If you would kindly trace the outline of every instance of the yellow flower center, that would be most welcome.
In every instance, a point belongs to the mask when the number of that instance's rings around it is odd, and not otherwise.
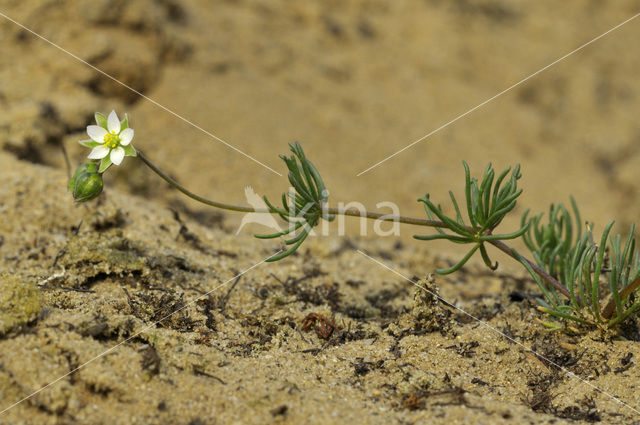
[[[119,144],[120,140],[119,135],[114,132],[112,132],[106,134],[103,139],[104,141],[104,146],[110,149],[112,149],[116,148]]]

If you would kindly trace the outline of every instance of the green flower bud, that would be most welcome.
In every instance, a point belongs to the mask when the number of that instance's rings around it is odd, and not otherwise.
[[[101,174],[98,171],[98,164],[92,162],[80,165],[71,179],[68,185],[68,189],[73,195],[75,202],[87,202],[99,196],[103,189],[103,182]]]

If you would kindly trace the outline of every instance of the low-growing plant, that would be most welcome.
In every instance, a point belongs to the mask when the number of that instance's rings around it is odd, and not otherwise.
[[[528,210],[522,215],[520,229],[507,233],[497,233],[496,229],[513,210],[522,191],[517,185],[521,177],[520,166],[509,168],[497,175],[490,163],[485,169],[481,181],[471,175],[468,164],[463,162],[465,174],[465,201],[462,209],[451,190],[449,194],[455,216],[449,217],[441,206],[433,203],[428,193],[418,199],[424,206],[428,219],[411,218],[358,210],[328,207],[328,192],[318,170],[306,156],[299,143],[290,143],[291,157],[281,155],[288,169],[288,179],[293,191],[281,194],[282,208],[277,207],[264,197],[267,208],[259,209],[216,202],[192,193],[157,167],[141,151],[136,151],[130,143],[134,134],[127,117],[120,121],[113,110],[107,117],[96,112],[96,125],[88,126],[87,131],[91,139],[79,142],[92,149],[89,162],[79,166],[68,186],[77,202],[86,202],[98,196],[103,190],[102,174],[113,164],[119,165],[126,156],[136,157],[164,180],[190,198],[213,207],[240,212],[276,214],[286,222],[287,229],[271,234],[255,234],[260,239],[284,238],[285,248],[266,261],[278,261],[294,253],[322,220],[331,221],[338,215],[359,217],[436,228],[436,234],[413,236],[419,240],[445,239],[457,244],[470,245],[470,249],[459,262],[448,268],[435,270],[442,275],[461,269],[477,251],[488,268],[495,270],[498,265],[490,260],[487,246],[492,245],[522,264],[531,275],[540,289],[538,310],[560,320],[541,322],[551,329],[563,329],[562,322],[584,327],[614,328],[640,310],[640,298],[636,294],[640,284],[640,255],[635,249],[634,224],[623,243],[620,235],[610,235],[614,221],[608,222],[596,244],[592,224],[582,223],[576,202],[571,197],[571,212],[563,204],[551,205],[545,221],[544,214],[529,216]],[[504,241],[522,238],[533,259],[529,260]]]

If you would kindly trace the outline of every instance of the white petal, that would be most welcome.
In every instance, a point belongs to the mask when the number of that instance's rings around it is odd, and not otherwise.
[[[120,144],[124,146],[125,146],[129,144],[133,138],[134,134],[134,130],[130,128],[127,128],[122,131],[119,136],[120,138]]]
[[[107,121],[108,127],[109,132],[117,134],[121,133],[120,132],[121,125],[117,115],[114,110],[112,110],[108,117]]]
[[[90,138],[95,141],[99,143],[104,143],[104,137],[107,133],[107,131],[103,128],[99,126],[95,125],[90,125],[88,126],[87,127],[87,132]]]
[[[101,159],[105,157],[109,154],[110,149],[106,147],[101,145],[94,148],[88,156],[89,159]]]
[[[125,151],[122,147],[118,147],[118,148],[112,150],[110,156],[111,161],[116,165],[119,165],[122,161],[125,155]]]

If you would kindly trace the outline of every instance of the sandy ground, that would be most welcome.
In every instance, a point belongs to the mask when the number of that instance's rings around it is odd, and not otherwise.
[[[621,335],[551,333],[535,322],[534,285],[509,259],[495,254],[502,267],[494,273],[475,262],[456,274],[422,282],[493,328],[482,325],[359,254],[358,248],[410,278],[423,279],[437,267],[452,264],[460,253],[448,245],[412,241],[413,229],[404,226],[400,237],[359,236],[353,221],[347,236],[312,237],[295,256],[275,264],[260,264],[237,280],[233,277],[273,254],[278,243],[253,240],[250,227],[235,235],[242,215],[214,211],[185,200],[133,159],[107,173],[105,195],[90,204],[75,205],[66,191],[67,171],[61,146],[65,146],[74,168],[88,152],[78,144],[95,111],[129,112],[135,133],[134,145],[195,192],[218,200],[243,204],[245,185],[275,199],[287,186],[287,180],[122,86],[0,16],[0,273],[0,410],[61,377],[37,395],[0,414],[0,424],[135,423],[450,423],[632,423],[640,419],[638,327],[634,321]],[[639,58],[634,49],[640,23],[633,21],[363,175],[355,175],[640,11],[639,2],[447,1],[212,2],[203,0],[65,1],[0,0],[0,11],[280,173],[285,169],[276,154],[287,152],[287,143],[298,139],[321,172],[331,192],[330,205],[357,200],[373,210],[379,201],[395,201],[404,215],[425,216],[415,199],[428,192],[445,202],[449,188],[460,194],[463,159],[478,173],[490,160],[499,168],[520,162],[524,192],[515,215],[503,227],[514,230],[524,209],[543,212],[551,202],[566,202],[571,193],[597,229],[614,217],[623,232],[640,206],[636,164],[639,158]],[[304,321],[310,313],[331,321]],[[626,402],[626,407],[595,388]],[[550,360],[576,376],[555,368]]]

